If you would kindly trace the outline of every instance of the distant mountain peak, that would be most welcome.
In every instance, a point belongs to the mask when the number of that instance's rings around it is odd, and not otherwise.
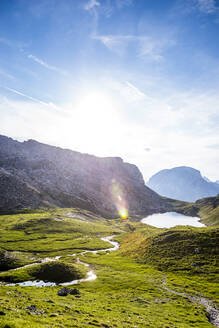
[[[169,169],[165,169],[158,172],[151,177],[147,183],[148,186],[159,194],[167,197],[181,200],[186,201],[195,201],[201,198],[205,197],[214,196],[219,193],[219,184],[212,182],[206,178],[202,177],[200,171],[191,167],[185,166],[180,166]]]

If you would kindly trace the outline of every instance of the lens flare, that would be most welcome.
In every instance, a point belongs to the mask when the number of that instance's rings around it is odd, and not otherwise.
[[[112,198],[113,201],[118,211],[119,216],[124,220],[126,220],[128,217],[128,205],[125,199],[124,191],[122,185],[119,183],[114,179],[112,179],[112,182],[110,187],[110,191]]]
[[[124,220],[127,220],[128,216],[128,210],[125,208],[121,209],[120,208],[119,213],[120,217]]]

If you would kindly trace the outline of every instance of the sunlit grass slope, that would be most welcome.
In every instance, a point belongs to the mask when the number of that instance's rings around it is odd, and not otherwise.
[[[197,201],[196,204],[199,208],[199,212],[198,212],[203,221],[206,225],[210,225],[214,226],[219,225],[219,195],[218,195],[215,197],[204,198]]]
[[[176,271],[180,270],[200,273],[216,272],[219,258],[218,239],[219,241],[219,229],[215,228],[198,228],[178,226],[170,229],[163,229],[163,231],[157,232],[148,236],[138,232],[135,232],[126,236],[123,241],[120,251],[121,253],[135,258],[140,262],[150,264],[161,270]]]
[[[211,327],[204,307],[191,302],[185,297],[176,295],[165,289],[164,285],[181,292],[185,291],[193,295],[204,295],[215,302],[217,294],[217,276],[215,270],[215,254],[214,243],[217,233],[216,228],[192,228],[180,227],[169,229],[159,229],[130,220],[106,220],[86,211],[71,209],[59,209],[51,211],[1,216],[0,244],[2,249],[7,250],[7,257],[14,260],[14,267],[22,265],[32,261],[38,262],[48,256],[63,256],[57,261],[39,264],[0,274],[0,280],[19,281],[41,279],[59,282],[63,280],[82,277],[86,274],[84,266],[78,264],[75,257],[67,255],[75,252],[82,262],[89,263],[97,276],[96,280],[84,282],[72,287],[80,289],[80,295],[57,296],[57,292],[62,286],[36,288],[38,287],[0,286],[0,310],[6,314],[1,316],[0,328],[19,328],[70,327],[135,328],[141,327],[152,328],[206,328]],[[87,253],[83,255],[78,254],[85,249],[102,249],[110,247],[109,243],[101,241],[100,236],[113,235],[121,244],[121,250],[107,254],[103,251],[96,254]],[[205,263],[201,265],[202,253],[208,258]],[[32,305],[36,306],[36,313],[27,308]],[[200,265],[200,270],[194,267]],[[199,246],[199,253],[195,250]]]
[[[42,257],[47,256],[52,256],[59,250],[59,254],[67,254],[77,252],[79,252],[84,249],[96,250],[95,249],[107,248],[109,244],[99,239],[99,237],[106,235],[117,233],[120,231],[120,228],[109,223],[109,221],[93,216],[87,211],[80,211],[75,209],[67,210],[56,210],[51,210],[53,211],[22,214],[0,216],[0,223],[1,227],[0,234],[0,248],[11,252],[22,252],[28,256],[32,256],[33,255]]]
[[[218,195],[214,197],[211,197],[203,198],[193,203],[185,202],[177,200],[166,198],[165,199],[170,208],[172,207],[172,210],[183,214],[185,215],[194,216],[198,216],[201,218],[201,222],[208,226],[215,226],[219,225],[219,195]]]
[[[82,259],[90,263],[93,267],[98,277],[95,281],[82,283],[76,287],[80,290],[80,298],[70,295],[63,297],[57,296],[57,292],[60,287],[44,288],[0,287],[1,309],[6,313],[1,322],[0,327],[7,325],[18,328],[24,327],[78,327],[127,328],[139,327],[156,328],[166,328],[170,327],[185,328],[209,328],[213,326],[208,322],[204,308],[192,303],[185,298],[170,293],[163,288],[163,283],[166,278],[166,273],[157,271],[150,266],[139,264],[128,258],[113,253],[109,255],[88,255]],[[37,315],[25,308],[31,305],[35,305],[37,310],[43,314]],[[182,287],[176,277],[174,276],[178,289]]]

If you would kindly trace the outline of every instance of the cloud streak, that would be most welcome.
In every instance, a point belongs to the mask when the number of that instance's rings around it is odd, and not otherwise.
[[[122,8],[126,6],[129,6],[133,4],[133,0],[116,0],[116,5],[117,3],[118,8]]]
[[[136,50],[137,54],[136,52],[137,57],[143,58],[146,57],[151,59],[155,61],[159,61],[163,59],[163,52],[168,48],[176,44],[173,39],[155,39],[149,36],[122,35],[93,35],[92,38],[101,42],[106,48],[112,52],[116,53],[118,55],[124,55],[128,48],[131,44]]]
[[[56,104],[50,102],[48,103],[40,100],[36,98],[23,93],[24,92],[21,92],[15,89],[7,87],[5,87],[3,88],[15,94],[23,97],[27,99],[42,105],[49,107],[51,107],[56,110],[60,111],[61,109],[55,105]]]
[[[84,9],[89,11],[90,10],[94,9],[96,7],[100,6],[100,2],[99,2],[96,0],[92,0],[88,1],[84,6]]]
[[[218,11],[218,7],[217,9],[215,0],[195,0],[197,6],[199,10],[203,13],[208,14],[212,14]]]
[[[55,66],[51,65],[39,58],[31,54],[30,53],[27,57],[32,60],[44,67],[48,69],[49,70],[55,71],[63,75],[67,75],[67,72]]]
[[[12,75],[6,72],[2,69],[0,67],[0,75],[1,75],[6,78],[12,80],[16,78]]]

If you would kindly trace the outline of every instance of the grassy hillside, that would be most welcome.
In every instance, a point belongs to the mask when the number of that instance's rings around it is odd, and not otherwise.
[[[82,277],[86,274],[86,268],[76,260],[79,256],[81,261],[89,264],[97,276],[97,280],[80,282],[81,284],[70,286],[79,290],[78,295],[58,296],[58,292],[61,286],[39,288],[35,287],[7,286],[0,284],[0,309],[1,313],[0,328],[18,328],[71,327],[136,328],[140,327],[155,328],[208,328],[212,327],[204,307],[192,302],[188,298],[173,293],[167,290],[166,286],[180,292],[186,292],[196,296],[201,294],[215,302],[218,294],[217,277],[215,266],[216,252],[214,243],[218,233],[216,228],[191,228],[159,229],[129,220],[106,220],[86,211],[74,209],[57,209],[49,211],[0,216],[1,229],[0,234],[0,244],[9,257],[14,259],[14,267],[37,261],[45,260],[45,256],[62,256],[59,260],[52,262],[39,264],[11,271],[0,273],[0,281],[19,281],[40,279],[60,282]],[[94,253],[79,254],[86,249],[102,249],[111,247],[109,243],[99,240],[101,236],[107,236],[116,234],[115,239],[121,243],[121,250],[108,254],[103,251]],[[191,261],[200,266],[199,272]],[[74,252],[77,256],[68,256]],[[199,253],[195,250],[199,246]]]
[[[146,236],[137,232],[127,235],[122,242],[120,253],[136,258],[139,262],[149,264],[154,266],[160,270],[169,271],[180,271],[178,270],[189,271],[195,273],[215,273],[217,272],[218,251],[219,229],[213,228],[176,227],[169,229],[165,229],[161,232],[157,232],[150,236]]]
[[[166,201],[169,205],[172,210],[183,214],[185,215],[194,216],[198,216],[201,218],[201,222],[208,226],[215,226],[219,225],[219,195],[218,195],[214,197],[203,198],[199,200],[194,203],[185,202],[172,199],[166,198]]]
[[[217,197],[213,197],[205,198],[201,199],[196,202],[196,206],[199,208],[199,212],[198,213],[201,218],[203,223],[210,226],[210,225],[213,226],[219,225],[219,195],[215,196]]]
[[[12,252],[22,252],[28,256],[42,257],[53,256],[57,251],[61,254],[76,253],[86,249],[94,250],[109,247],[108,243],[100,240],[99,236],[103,236],[120,232],[120,228],[115,225],[110,225],[108,221],[91,215],[88,211],[79,211],[75,209],[67,210],[56,209],[46,212],[41,212],[0,216],[0,223],[1,227],[0,234],[0,248]]]

